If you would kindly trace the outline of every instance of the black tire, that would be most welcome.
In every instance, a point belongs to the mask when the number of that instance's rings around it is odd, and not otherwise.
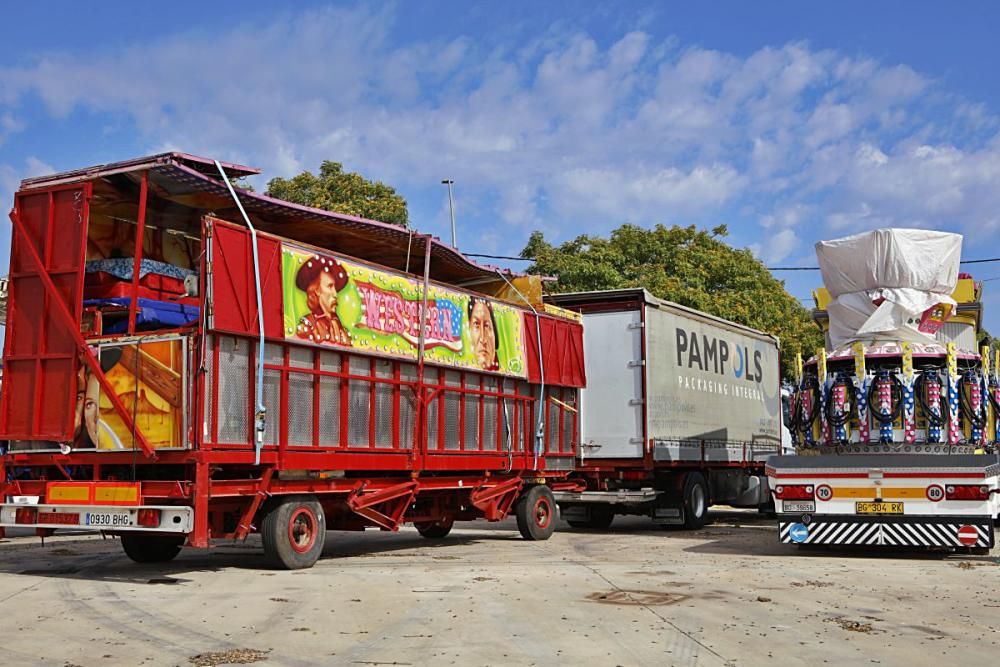
[[[551,490],[546,485],[536,485],[527,489],[518,500],[515,511],[518,529],[524,539],[535,541],[547,540],[554,533],[557,516],[557,507]]]
[[[454,523],[454,519],[450,517],[446,517],[435,521],[419,522],[415,522],[414,526],[422,537],[434,540],[445,538],[452,530]]]
[[[693,472],[686,475],[683,491],[684,528],[694,530],[702,528],[706,524],[709,499],[707,484],[703,475],[698,472]]]
[[[137,563],[158,563],[171,561],[180,553],[185,537],[173,535],[155,535],[136,533],[122,533],[120,537],[122,546],[125,553],[130,559]]]
[[[610,505],[593,505],[588,508],[589,517],[585,520],[571,519],[566,520],[571,527],[578,528],[596,530],[605,530],[609,528],[615,517],[614,508]]]
[[[317,562],[324,548],[326,526],[322,505],[312,496],[292,496],[281,500],[270,508],[265,515],[261,527],[261,534],[266,561],[272,567],[282,569],[302,569],[311,567]]]
[[[776,508],[774,498],[769,492],[769,498],[763,503],[758,506],[758,512],[766,518],[771,519],[776,518]]]

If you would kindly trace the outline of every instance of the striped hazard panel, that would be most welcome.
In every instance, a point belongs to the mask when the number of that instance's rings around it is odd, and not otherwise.
[[[818,519],[807,524],[792,522],[779,522],[779,539],[780,543],[875,546],[946,547],[994,547],[994,536],[992,522],[978,518],[965,520],[957,519],[942,520],[938,517],[930,517],[920,520],[861,520],[852,517],[841,520]]]

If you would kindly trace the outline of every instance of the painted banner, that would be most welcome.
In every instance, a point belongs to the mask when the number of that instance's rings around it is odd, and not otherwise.
[[[183,347],[179,339],[101,348],[99,355],[100,364],[119,399],[134,418],[135,424],[153,448],[174,448],[183,446],[182,429],[182,393]],[[73,449],[133,450],[133,436],[87,365],[81,361],[78,382]]]
[[[328,255],[321,255],[284,244],[282,255],[282,277],[285,339],[325,346],[348,348],[416,360],[419,342],[419,324],[423,293],[422,281],[378,270]],[[429,286],[425,333],[425,362],[468,369],[494,372],[521,377],[526,377],[523,313],[514,307],[480,297],[446,289],[433,284]]]

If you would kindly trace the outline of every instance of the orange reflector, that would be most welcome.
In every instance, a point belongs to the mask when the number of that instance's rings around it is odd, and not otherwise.
[[[47,485],[46,496],[46,502],[53,504],[59,503],[81,505],[116,505],[133,506],[141,504],[140,484],[136,482],[80,482],[67,481],[63,482],[51,482]]]
[[[52,503],[90,503],[90,484],[67,484],[54,482],[49,484],[47,496],[47,502]]]

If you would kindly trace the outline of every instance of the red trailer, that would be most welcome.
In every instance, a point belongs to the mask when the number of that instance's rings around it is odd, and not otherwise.
[[[183,546],[208,547],[214,538],[242,539],[259,531],[269,563],[282,568],[310,567],[321,554],[326,530],[391,529],[411,521],[426,538],[443,538],[456,520],[500,520],[513,510],[525,539],[548,539],[557,511],[549,485],[565,476],[576,460],[578,392],[585,384],[581,322],[527,296],[530,279],[476,264],[434,238],[395,226],[300,206],[231,187],[229,181],[258,171],[175,152],[24,181],[15,196],[0,435],[4,441],[0,526],[34,527],[41,537],[63,528],[95,530],[119,536],[127,556],[139,562],[169,561]]]

